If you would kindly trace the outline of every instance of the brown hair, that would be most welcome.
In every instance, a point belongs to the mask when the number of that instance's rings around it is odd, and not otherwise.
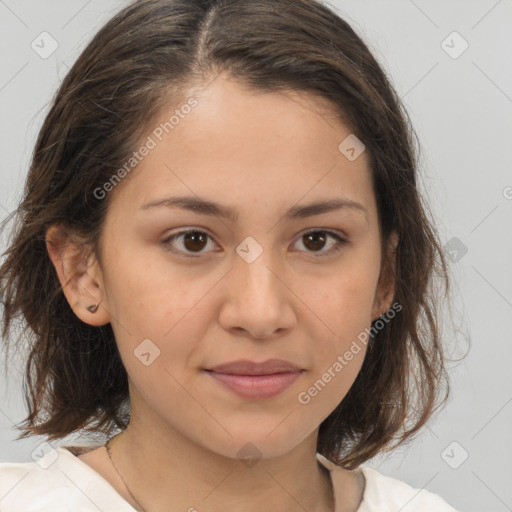
[[[16,221],[0,272],[1,288],[4,303],[3,332],[6,347],[16,319],[22,322],[24,338],[17,337],[16,344],[30,343],[25,375],[25,398],[29,411],[19,439],[35,434],[57,439],[77,431],[107,435],[117,428],[125,429],[130,418],[127,378],[110,324],[96,328],[79,320],[68,304],[46,249],[45,234],[51,224],[60,223],[74,233],[78,243],[90,244],[101,262],[99,241],[111,194],[100,200],[94,194],[130,156],[165,107],[182,99],[191,86],[205,84],[223,71],[255,91],[299,91],[331,100],[337,115],[367,147],[382,236],[383,260],[382,275],[395,284],[394,298],[402,310],[370,339],[363,365],[347,395],[320,427],[317,451],[340,466],[352,469],[383,450],[394,448],[412,437],[449,397],[448,379],[440,336],[439,291],[450,292],[447,267],[434,226],[417,188],[417,138],[395,90],[363,41],[335,11],[316,0],[145,0],[133,2],[111,19],[94,37],[62,82],[39,134],[20,206],[13,215]],[[383,249],[392,230],[399,234],[394,273]]]

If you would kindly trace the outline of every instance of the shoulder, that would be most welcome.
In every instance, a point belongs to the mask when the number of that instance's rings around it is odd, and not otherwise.
[[[43,510],[47,507],[55,507],[55,511],[63,511],[62,505],[69,502],[72,490],[63,472],[58,471],[53,459],[57,454],[52,453],[47,454],[36,462],[0,463],[0,502],[2,506],[1,510],[8,512],[18,510],[30,511]]]
[[[133,511],[126,502],[121,501],[109,484],[72,453],[63,447],[59,447],[50,451],[35,462],[6,462],[0,463],[0,508],[2,512],[41,512],[45,511],[60,512],[69,512],[79,510],[84,512],[97,511],[99,507],[106,510],[112,505],[119,505],[116,510]]]
[[[439,496],[427,490],[415,488],[402,481],[387,476],[368,466],[362,466],[354,470],[348,470],[336,465],[317,452],[317,458],[320,463],[330,470],[336,502],[347,504],[352,510],[357,507],[356,512],[395,512],[399,510],[403,512],[458,512]]]
[[[437,512],[456,512],[456,510],[452,507],[438,495],[424,489],[415,488],[402,481],[384,475],[375,469],[365,466],[361,466],[366,481],[363,501],[360,508],[357,512],[379,512],[399,510],[406,512],[429,512],[433,510]]]

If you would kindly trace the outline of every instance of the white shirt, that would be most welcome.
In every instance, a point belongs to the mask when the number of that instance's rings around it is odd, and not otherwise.
[[[0,512],[135,512],[134,508],[98,473],[87,464],[64,447],[59,447],[47,453],[36,462],[10,463],[0,463]],[[356,512],[457,512],[437,495],[428,491],[416,489],[401,481],[388,477],[369,467],[360,466],[366,481],[363,500]],[[317,453],[317,460],[330,471],[336,502],[341,499],[337,473],[338,467]]]

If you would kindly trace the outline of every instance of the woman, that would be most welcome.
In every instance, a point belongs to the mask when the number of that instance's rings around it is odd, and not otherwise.
[[[455,510],[435,494],[417,490],[361,464],[375,455],[412,438],[449,396],[436,312],[437,298],[432,281],[435,273],[449,290],[446,265],[434,227],[429,221],[416,186],[416,164],[411,127],[393,88],[362,40],[334,11],[313,0],[250,1],[146,0],[131,3],[101,29],[64,79],[39,135],[15,231],[0,272],[4,302],[4,339],[8,339],[15,318],[22,316],[31,345],[27,371],[29,413],[22,436],[45,435],[50,441],[80,431],[110,438],[92,447],[42,447],[34,463],[0,463],[1,510],[230,510],[330,511]]]

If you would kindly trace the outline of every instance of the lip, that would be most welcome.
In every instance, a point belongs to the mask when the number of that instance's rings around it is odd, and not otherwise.
[[[271,398],[280,394],[290,387],[300,376],[303,370],[298,366],[292,363],[279,359],[272,359],[260,363],[244,360],[235,361],[215,366],[210,369],[206,370],[210,376],[226,388],[240,397],[245,399],[262,400]]]
[[[266,375],[284,372],[300,372],[302,368],[290,362],[280,359],[270,359],[259,363],[248,360],[238,360],[223,364],[217,365],[209,369],[211,371],[222,373],[238,375]]]

